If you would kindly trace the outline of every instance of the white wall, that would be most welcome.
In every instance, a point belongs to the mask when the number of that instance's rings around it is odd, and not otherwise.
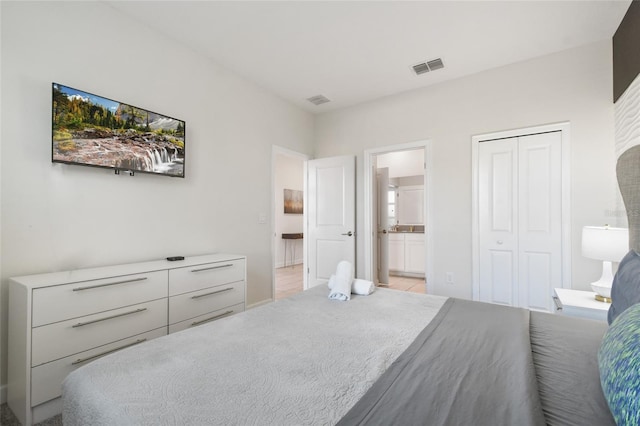
[[[276,267],[280,267],[284,266],[284,258],[285,242],[281,237],[283,233],[303,233],[303,214],[284,214],[284,189],[288,189],[304,191],[304,159],[282,154],[277,154],[275,164],[276,171],[274,176],[275,240],[275,263]],[[295,250],[295,256],[294,263],[302,263],[303,259],[303,240],[291,240],[287,242],[287,265],[292,265],[292,254]]]
[[[471,136],[480,134],[565,121],[571,122],[571,189],[572,271],[574,288],[587,289],[589,283],[599,276],[600,263],[582,257],[580,253],[581,226],[615,222],[616,193],[613,140],[614,136],[612,93],[612,59],[611,41],[605,41],[579,48],[499,68],[434,86],[389,97],[343,110],[324,114],[316,119],[316,157],[352,154],[358,157],[357,195],[358,245],[363,245],[363,150],[372,148],[428,139],[433,140],[433,191],[432,195],[434,236],[434,289],[437,294],[466,298],[472,297],[471,265]],[[454,272],[455,284],[445,284],[446,271]],[[358,270],[362,271],[364,266],[363,250],[358,250]]]
[[[1,134],[1,261],[2,377],[6,379],[6,357],[7,279],[11,276],[163,258],[170,255],[191,255],[217,251],[248,255],[248,304],[272,298],[270,221],[258,225],[259,213],[271,214],[271,146],[275,144],[303,153],[312,154],[313,117],[168,39],[143,27],[101,2],[1,2],[1,44],[2,73]],[[186,179],[147,175],[117,176],[107,170],[51,164],[51,85],[53,81],[183,119],[187,124]]]

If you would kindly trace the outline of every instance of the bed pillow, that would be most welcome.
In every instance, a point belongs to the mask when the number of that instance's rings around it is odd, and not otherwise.
[[[604,335],[602,343],[598,353],[598,362],[602,389],[614,419],[618,425],[640,425],[640,304],[636,304],[623,312],[613,323]]]
[[[636,303],[640,303],[640,255],[631,249],[629,252],[622,260],[613,281],[611,293],[612,303],[608,312],[608,323],[611,325],[616,318],[625,310]]]

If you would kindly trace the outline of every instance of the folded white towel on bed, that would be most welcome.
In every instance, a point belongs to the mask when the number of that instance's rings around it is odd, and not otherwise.
[[[350,300],[351,294],[351,284],[353,281],[353,268],[350,262],[346,261],[342,261],[338,263],[335,276],[335,281],[328,297],[331,299],[345,301]]]
[[[375,290],[375,286],[372,281],[361,279],[353,279],[351,286],[351,293],[359,295],[368,295],[372,294]],[[335,285],[336,280],[336,276],[335,274],[330,277],[328,282],[328,286],[331,291]]]

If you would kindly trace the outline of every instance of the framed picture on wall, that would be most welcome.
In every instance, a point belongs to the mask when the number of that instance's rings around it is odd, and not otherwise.
[[[284,214],[303,214],[303,191],[287,189],[284,189]]]

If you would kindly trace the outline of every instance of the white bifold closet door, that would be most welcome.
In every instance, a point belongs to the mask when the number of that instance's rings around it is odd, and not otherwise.
[[[488,302],[540,310],[552,310],[553,287],[560,287],[562,282],[562,238],[561,131],[479,142],[479,186],[478,190],[479,216],[479,300]]]

